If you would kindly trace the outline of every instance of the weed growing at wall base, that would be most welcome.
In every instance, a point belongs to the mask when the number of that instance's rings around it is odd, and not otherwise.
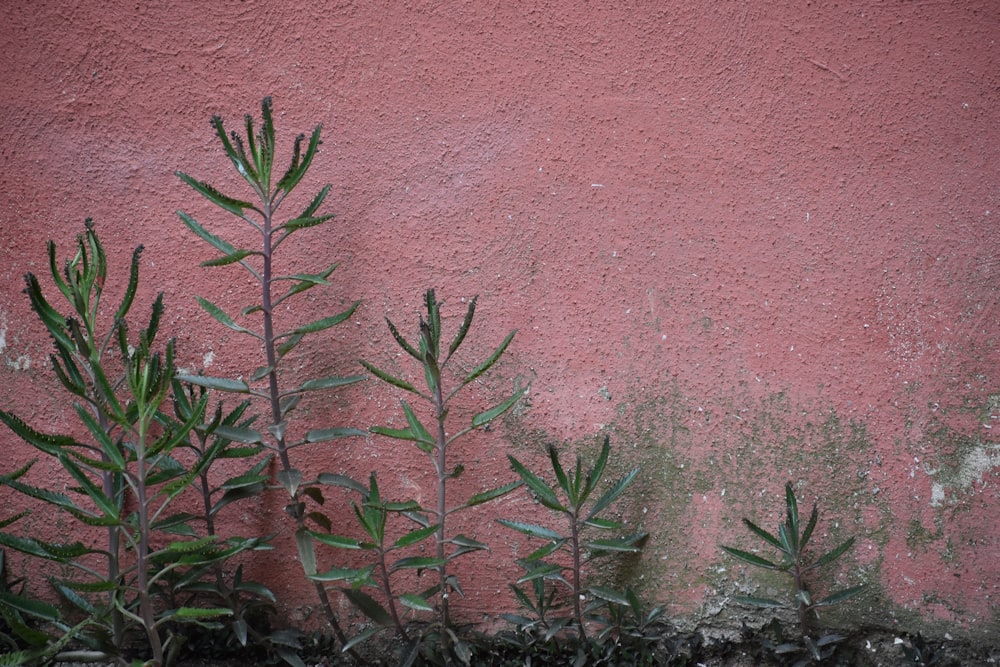
[[[776,562],[741,549],[727,546],[720,547],[728,554],[755,567],[787,573],[792,577],[793,600],[791,604],[768,598],[745,596],[735,597],[737,601],[754,607],[766,609],[794,608],[798,617],[800,640],[787,639],[776,619],[771,625],[775,640],[770,646],[776,655],[796,658],[795,665],[803,665],[830,657],[843,637],[834,633],[815,636],[815,625],[819,609],[844,602],[862,592],[865,587],[861,585],[832,592],[820,599],[814,599],[807,577],[811,572],[834,562],[853,546],[855,539],[851,537],[833,549],[813,560],[808,558],[805,550],[812,536],[818,520],[818,507],[815,503],[805,527],[800,524],[798,505],[791,482],[785,485],[785,520],[779,526],[776,536],[744,517],[743,522],[750,531],[779,552],[780,560]]]
[[[231,614],[229,608],[203,607],[191,595],[168,605],[162,591],[169,579],[201,580],[206,568],[222,573],[221,565],[236,554],[259,546],[260,539],[223,538],[196,528],[196,517],[172,510],[178,498],[190,492],[227,448],[225,439],[200,450],[190,448],[189,434],[203,421],[208,398],[200,396],[188,404],[182,420],[168,418],[162,410],[174,385],[174,342],[156,350],[156,336],[163,309],[162,294],[154,301],[147,327],[132,336],[127,322],[138,284],[141,246],[133,252],[129,283],[108,327],[102,328],[100,304],[107,278],[106,254],[89,219],[74,256],[58,271],[55,243],[48,244],[52,280],[70,308],[66,315],[50,303],[33,273],[25,277],[32,307],[52,337],[56,350],[50,359],[57,378],[72,397],[74,411],[90,440],[38,431],[10,412],[0,411],[0,420],[42,455],[53,459],[73,482],[64,492],[29,482],[34,460],[0,477],[0,483],[85,526],[104,530],[104,544],[59,542],[6,532],[0,533],[0,545],[58,565],[62,574],[49,576],[49,582],[72,610],[65,616],[48,605],[26,604],[24,596],[4,596],[6,622],[28,646],[24,661],[37,661],[59,654],[71,640],[85,648],[76,657],[103,658],[126,655],[136,629],[145,636],[151,665],[168,664],[181,648],[180,625],[212,623]],[[45,622],[51,633],[40,633],[22,621],[24,613]],[[6,519],[4,528],[22,517],[25,513]],[[208,438],[214,426],[201,427]]]
[[[294,298],[318,286],[325,286],[338,264],[332,263],[321,269],[308,268],[288,274],[275,274],[275,252],[295,234],[331,221],[334,215],[319,212],[331,188],[325,185],[302,211],[282,222],[276,216],[283,203],[307,173],[319,148],[321,126],[316,126],[307,142],[304,133],[295,140],[290,165],[281,177],[274,181],[275,136],[270,97],[263,100],[260,132],[255,132],[253,117],[245,116],[245,138],[235,131],[227,135],[220,117],[211,120],[227,157],[250,188],[256,202],[223,194],[211,185],[177,171],[181,179],[218,208],[237,217],[251,234],[251,243],[233,243],[213,233],[186,213],[178,212],[187,228],[219,252],[221,256],[202,265],[214,267],[236,265],[249,274],[257,287],[259,300],[233,316],[210,300],[198,296],[199,303],[217,322],[262,347],[262,364],[249,375],[249,380],[185,375],[184,381],[219,391],[249,395],[267,405],[264,429],[227,426],[223,432],[236,441],[262,445],[275,454],[279,468],[275,480],[288,496],[286,512],[293,521],[299,560],[307,578],[317,574],[317,559],[308,520],[329,525],[329,520],[308,505],[324,505],[323,484],[341,485],[343,478],[335,472],[308,480],[291,456],[299,447],[365,434],[357,429],[340,427],[316,428],[294,438],[288,423],[306,393],[340,388],[362,380],[360,375],[315,377],[289,387],[281,364],[306,336],[322,332],[347,320],[354,312],[357,302],[344,311],[283,329],[275,313],[287,311]],[[325,618],[343,645],[348,642],[322,581],[313,582]],[[298,661],[290,651],[283,651],[288,661]]]

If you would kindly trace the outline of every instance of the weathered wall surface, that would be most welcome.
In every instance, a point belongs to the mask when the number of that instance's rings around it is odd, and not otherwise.
[[[333,184],[330,208],[340,220],[297,248],[297,259],[317,267],[340,258],[336,288],[312,297],[315,310],[333,312],[348,300],[364,300],[352,323],[312,346],[298,364],[352,372],[359,357],[391,365],[396,356],[382,316],[413,326],[425,286],[450,302],[448,326],[457,326],[462,297],[480,294],[480,325],[469,344],[481,355],[516,327],[513,352],[481,388],[481,400],[498,399],[516,383],[532,382],[529,400],[505,426],[469,442],[462,454],[483,485],[511,478],[504,454],[535,458],[543,441],[586,447],[603,431],[644,474],[626,512],[653,534],[640,566],[649,593],[689,618],[711,616],[735,586],[753,582],[719,552],[718,543],[749,545],[740,516],[776,523],[783,482],[794,479],[804,501],[821,500],[824,540],[855,534],[860,539],[840,579],[873,584],[857,610],[877,621],[923,622],[987,635],[996,630],[1000,575],[1000,337],[998,301],[1000,186],[1000,15],[989,1],[853,3],[815,2],[710,3],[676,0],[658,3],[221,3],[7,2],[0,8],[5,99],[0,132],[0,379],[4,405],[37,425],[68,423],[72,413],[47,368],[48,343],[20,291],[25,271],[45,272],[45,239],[68,249],[85,216],[93,216],[122,280],[132,247],[145,243],[142,308],[164,290],[169,330],[180,339],[182,364],[222,376],[252,371],[254,355],[196,307],[195,293],[219,299],[248,286],[240,275],[197,268],[211,254],[177,221],[176,208],[230,233],[236,227],[202,203],[172,175],[175,168],[213,182],[238,186],[207,125],[217,113],[233,127],[273,94],[280,146],[322,121],[325,141],[309,185]],[[314,452],[315,469],[377,470],[406,494],[431,494],[422,460],[394,444],[373,438]],[[316,422],[365,426],[398,420],[397,394],[371,382],[311,407]],[[499,612],[509,568],[487,576],[480,558],[466,609]],[[478,520],[497,562],[508,561],[515,536]],[[284,596],[304,590],[289,550],[275,556],[288,575],[272,582]],[[277,503],[233,524],[282,528]],[[7,468],[31,454],[9,432],[0,435]],[[489,511],[533,511],[517,498]]]

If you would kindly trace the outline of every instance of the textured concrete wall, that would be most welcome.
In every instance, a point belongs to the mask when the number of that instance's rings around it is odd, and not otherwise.
[[[255,354],[197,308],[195,293],[232,305],[249,285],[239,274],[197,268],[211,253],[180,224],[173,211],[183,208],[222,232],[238,229],[199,200],[172,175],[175,168],[222,185],[238,186],[208,127],[209,116],[219,113],[233,128],[269,94],[274,96],[280,147],[322,121],[325,141],[306,188],[332,183],[331,208],[339,220],[290,252],[313,268],[341,259],[334,289],[312,295],[309,308],[330,313],[355,298],[364,300],[351,324],[310,345],[295,364],[302,369],[353,372],[355,358],[396,364],[383,316],[413,326],[424,287],[437,286],[452,328],[463,311],[458,299],[480,293],[480,325],[469,340],[470,356],[487,353],[511,328],[519,330],[510,356],[477,392],[477,400],[497,400],[517,382],[533,385],[515,420],[464,445],[469,489],[510,478],[505,453],[541,462],[542,441],[587,449],[603,431],[644,474],[624,513],[653,534],[639,567],[648,591],[680,615],[710,617],[734,588],[754,581],[720,554],[718,543],[749,545],[738,518],[777,522],[782,484],[792,478],[805,502],[821,500],[823,541],[853,533],[860,539],[839,577],[874,584],[857,609],[877,620],[921,621],[986,633],[996,629],[1000,574],[1000,357],[998,328],[1000,15],[989,1],[852,3],[670,1],[657,3],[262,3],[5,2],[0,9],[5,101],[0,111],[0,382],[5,407],[54,430],[72,419],[45,360],[50,347],[20,292],[25,271],[45,272],[45,239],[68,249],[86,216],[95,218],[121,280],[132,248],[145,243],[140,309],[164,290],[169,332],[179,338],[182,364],[222,376],[251,372]],[[404,447],[372,437],[312,453],[315,470],[378,471],[403,494],[431,498],[425,462]],[[468,609],[497,613],[506,604],[506,564],[519,539],[484,520],[492,511],[524,516],[527,501],[513,498],[471,518],[468,528],[493,545],[493,555],[471,558]],[[310,420],[364,427],[398,420],[397,394],[371,381],[310,407]],[[273,585],[290,607],[307,598],[289,549],[278,552]],[[253,516],[231,517],[235,529],[285,530],[277,499]],[[7,467],[31,455],[9,432],[0,435]]]

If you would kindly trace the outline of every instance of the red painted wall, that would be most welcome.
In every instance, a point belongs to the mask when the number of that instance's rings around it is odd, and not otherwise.
[[[689,618],[709,618],[736,588],[754,581],[719,552],[718,543],[749,545],[738,518],[776,522],[783,482],[793,478],[805,500],[820,499],[829,533],[860,538],[842,579],[874,584],[856,611],[869,617],[994,633],[1000,582],[1000,354],[998,342],[1000,55],[1000,15],[993,3],[700,2],[677,0],[659,3],[260,3],[6,2],[0,8],[5,99],[0,132],[0,380],[4,405],[37,426],[63,427],[73,416],[47,365],[50,345],[20,292],[24,272],[45,273],[47,238],[67,251],[87,215],[95,219],[120,279],[134,245],[145,244],[141,309],[164,290],[169,331],[179,338],[182,364],[222,376],[251,372],[254,354],[198,309],[194,294],[238,304],[242,275],[197,268],[211,254],[175,217],[182,208],[222,232],[236,229],[172,176],[176,168],[215,183],[237,186],[207,122],[216,113],[234,127],[268,95],[274,96],[280,147],[322,121],[325,139],[308,187],[332,183],[331,208],[339,220],[296,248],[296,259],[315,267],[342,259],[335,288],[313,296],[312,309],[331,313],[350,300],[364,300],[352,322],[311,346],[299,366],[353,373],[357,357],[392,365],[395,353],[382,317],[413,326],[424,287],[437,286],[453,328],[463,311],[458,299],[480,293],[480,323],[468,345],[471,353],[486,354],[511,328],[519,331],[510,355],[476,393],[485,403],[530,380],[530,400],[504,428],[472,439],[461,453],[484,484],[511,479],[505,453],[539,461],[541,440],[584,446],[604,430],[644,475],[625,512],[653,534],[641,564],[648,592]],[[379,471],[404,494],[431,494],[424,461],[404,448],[375,437],[314,452],[315,470]],[[470,519],[494,555],[468,561],[474,575],[465,609],[496,613],[508,604],[503,566],[518,538],[484,520],[491,513],[537,512],[518,497]],[[318,425],[399,423],[398,394],[372,381],[310,407]],[[296,620],[310,611],[291,549],[264,567]],[[277,499],[254,516],[232,517],[235,529],[287,530]],[[8,468],[31,454],[8,432],[0,435]]]

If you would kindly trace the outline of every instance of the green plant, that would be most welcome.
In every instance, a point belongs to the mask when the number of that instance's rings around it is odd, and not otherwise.
[[[546,636],[551,637],[564,630],[574,631],[583,640],[587,639],[587,616],[610,602],[631,605],[626,593],[599,586],[584,586],[584,570],[590,561],[599,557],[639,551],[648,533],[642,532],[607,538],[589,538],[585,535],[592,530],[616,531],[624,527],[621,521],[606,518],[601,515],[621,497],[640,472],[637,468],[606,488],[600,496],[595,496],[604,474],[611,452],[610,439],[605,437],[600,453],[592,466],[584,471],[582,458],[577,454],[575,468],[564,470],[555,447],[549,445],[548,452],[555,483],[548,483],[513,456],[509,456],[510,463],[535,499],[547,508],[561,515],[567,524],[564,532],[545,526],[503,519],[498,520],[501,524],[531,537],[542,539],[546,543],[518,562],[526,571],[516,584],[532,583],[532,596],[515,585],[510,586],[520,602],[537,616]],[[548,597],[538,581],[556,582],[568,589],[572,611],[567,615],[551,616],[554,598]]]
[[[864,584],[832,592],[817,601],[809,589],[808,574],[834,562],[853,546],[856,539],[852,536],[833,549],[814,559],[809,558],[806,550],[818,521],[818,506],[814,503],[810,516],[805,526],[800,525],[798,506],[792,483],[788,482],[785,487],[785,519],[778,527],[776,536],[744,517],[742,521],[750,531],[779,552],[780,561],[769,560],[750,552],[729,546],[720,547],[728,554],[748,564],[765,569],[788,573],[792,579],[794,601],[792,605],[796,612],[802,644],[785,641],[778,626],[775,653],[784,655],[802,653],[806,654],[801,664],[807,664],[809,659],[820,660],[830,656],[835,649],[835,644],[843,638],[835,634],[827,634],[814,639],[814,622],[818,617],[818,610],[846,601],[862,592]],[[788,604],[774,599],[749,596],[736,596],[736,601],[755,607],[767,609],[788,608]]]
[[[422,367],[424,388],[389,373],[366,361],[360,363],[378,378],[421,399],[429,408],[423,421],[407,400],[400,401],[406,422],[406,428],[372,427],[374,433],[399,440],[412,442],[427,455],[433,469],[436,491],[435,506],[426,509],[414,502],[384,503],[380,500],[374,473],[367,489],[362,489],[362,504],[355,506],[355,513],[370,541],[358,542],[335,536],[316,534],[316,538],[336,546],[368,549],[376,553],[378,567],[344,577],[361,584],[374,585],[382,591],[388,610],[357,589],[345,589],[345,593],[361,610],[378,623],[395,627],[400,637],[414,646],[420,643],[439,644],[441,655],[456,652],[458,658],[467,662],[468,650],[455,633],[449,610],[449,598],[452,593],[464,594],[457,578],[448,571],[449,562],[465,554],[487,549],[487,545],[463,534],[453,534],[448,528],[448,519],[454,514],[503,496],[519,486],[516,482],[475,494],[459,504],[450,504],[447,494],[448,482],[464,474],[465,464],[451,462],[447,453],[454,442],[474,430],[483,428],[512,408],[524,394],[527,389],[516,390],[502,402],[468,417],[468,421],[453,428],[452,403],[458,393],[493,367],[509,346],[515,335],[512,331],[485,360],[468,370],[459,370],[454,386],[446,387],[449,377],[444,371],[458,363],[455,354],[465,340],[474,319],[477,298],[470,299],[462,324],[445,351],[442,346],[441,305],[432,289],[425,291],[426,319],[421,315],[417,344],[410,344],[390,320],[386,320],[391,334],[399,346]],[[414,641],[409,637],[396,609],[396,601],[417,611],[433,611],[436,598],[439,623]],[[433,585],[418,593],[397,594],[390,583],[391,574],[402,569],[435,571],[438,579]],[[389,515],[404,515],[417,524],[389,545],[385,540],[386,521]],[[386,558],[392,552],[412,547],[425,540],[433,540],[433,556],[405,556],[388,565]]]
[[[216,651],[223,649],[233,652],[248,647],[249,640],[262,647],[274,645],[266,621],[274,612],[275,595],[261,583],[244,579],[242,563],[232,573],[226,569],[222,560],[206,560],[182,569],[172,569],[157,581],[159,595],[171,609],[188,605],[197,600],[201,604],[230,610],[226,619],[204,624],[201,629],[212,634],[211,648]],[[245,400],[226,413],[218,403],[210,421],[197,425],[189,431],[183,446],[196,461],[208,457],[213,462],[247,460],[252,463],[243,472],[219,482],[209,467],[202,468],[191,486],[199,512],[176,514],[173,518],[181,529],[195,536],[192,525],[201,525],[200,533],[218,537],[217,517],[230,504],[258,497],[264,490],[269,480],[266,469],[273,457],[269,455],[261,457],[262,446],[238,443],[221,435],[228,428],[249,428],[257,416],[245,416],[251,401]],[[193,411],[205,398],[207,389],[175,380],[173,384],[173,420],[164,413],[160,418],[167,424],[188,422]],[[271,548],[268,537],[256,539],[246,547],[258,551]],[[187,628],[184,645],[189,645],[193,628]],[[280,653],[283,642],[277,644]]]
[[[70,435],[52,435],[37,431],[13,414],[0,410],[0,420],[41,454],[53,458],[76,484],[66,494],[26,482],[35,460],[0,478],[1,483],[84,524],[105,530],[106,543],[98,548],[79,541],[67,544],[0,532],[0,545],[56,563],[73,576],[49,578],[62,597],[86,617],[73,633],[90,648],[116,655],[122,653],[130,627],[139,627],[145,636],[155,666],[168,662],[172,648],[169,627],[178,623],[198,623],[230,613],[226,610],[185,606],[165,609],[158,597],[158,582],[176,570],[198,563],[220,562],[256,544],[255,540],[232,539],[222,548],[215,536],[198,536],[183,515],[169,515],[169,508],[213,462],[216,450],[206,451],[184,466],[175,456],[190,431],[204,418],[205,401],[192,404],[186,420],[165,422],[160,408],[169,395],[174,375],[174,342],[168,340],[162,352],[153,349],[163,308],[162,294],[154,301],[148,326],[130,338],[126,319],[137,291],[141,245],[133,252],[129,283],[108,327],[102,330],[99,306],[107,276],[107,261],[91,220],[77,239],[77,253],[58,271],[55,243],[47,244],[53,281],[72,310],[65,316],[48,302],[35,275],[26,275],[27,291],[32,306],[54,340],[56,352],[49,358],[60,382],[73,395],[75,412],[91,441],[82,443]]]
[[[321,514],[306,507],[309,501],[322,505],[325,500],[320,486],[328,476],[307,481],[302,470],[293,463],[291,453],[299,447],[365,433],[356,429],[337,427],[313,429],[297,435],[289,427],[291,415],[306,393],[343,387],[363,379],[361,375],[314,377],[289,387],[282,363],[306,336],[324,331],[348,319],[357,307],[356,303],[339,313],[281,330],[275,314],[290,307],[291,299],[319,285],[328,285],[336,262],[317,272],[275,273],[275,254],[295,233],[327,223],[334,215],[318,213],[331,188],[327,184],[300,213],[282,222],[276,217],[281,206],[307,173],[319,148],[321,125],[315,128],[304,147],[305,135],[296,137],[289,168],[274,183],[275,136],[270,97],[262,101],[262,126],[256,135],[252,116],[245,116],[246,139],[234,131],[228,136],[219,117],[211,119],[225,153],[252,192],[256,203],[225,195],[212,186],[178,171],[177,176],[212,203],[241,220],[257,239],[246,248],[214,235],[187,213],[177,212],[187,227],[222,255],[202,264],[208,266],[238,265],[250,275],[259,291],[259,300],[241,309],[238,319],[205,298],[198,297],[199,304],[220,324],[257,342],[263,351],[263,363],[244,380],[188,375],[182,380],[214,390],[249,395],[266,403],[265,428],[225,427],[221,434],[241,443],[265,445],[277,458],[276,482],[289,495],[286,511],[295,523],[295,542],[305,575],[312,577],[317,574],[315,547],[305,520],[311,515],[322,522]],[[314,579],[315,590],[327,621],[342,644],[348,643],[322,582]]]

